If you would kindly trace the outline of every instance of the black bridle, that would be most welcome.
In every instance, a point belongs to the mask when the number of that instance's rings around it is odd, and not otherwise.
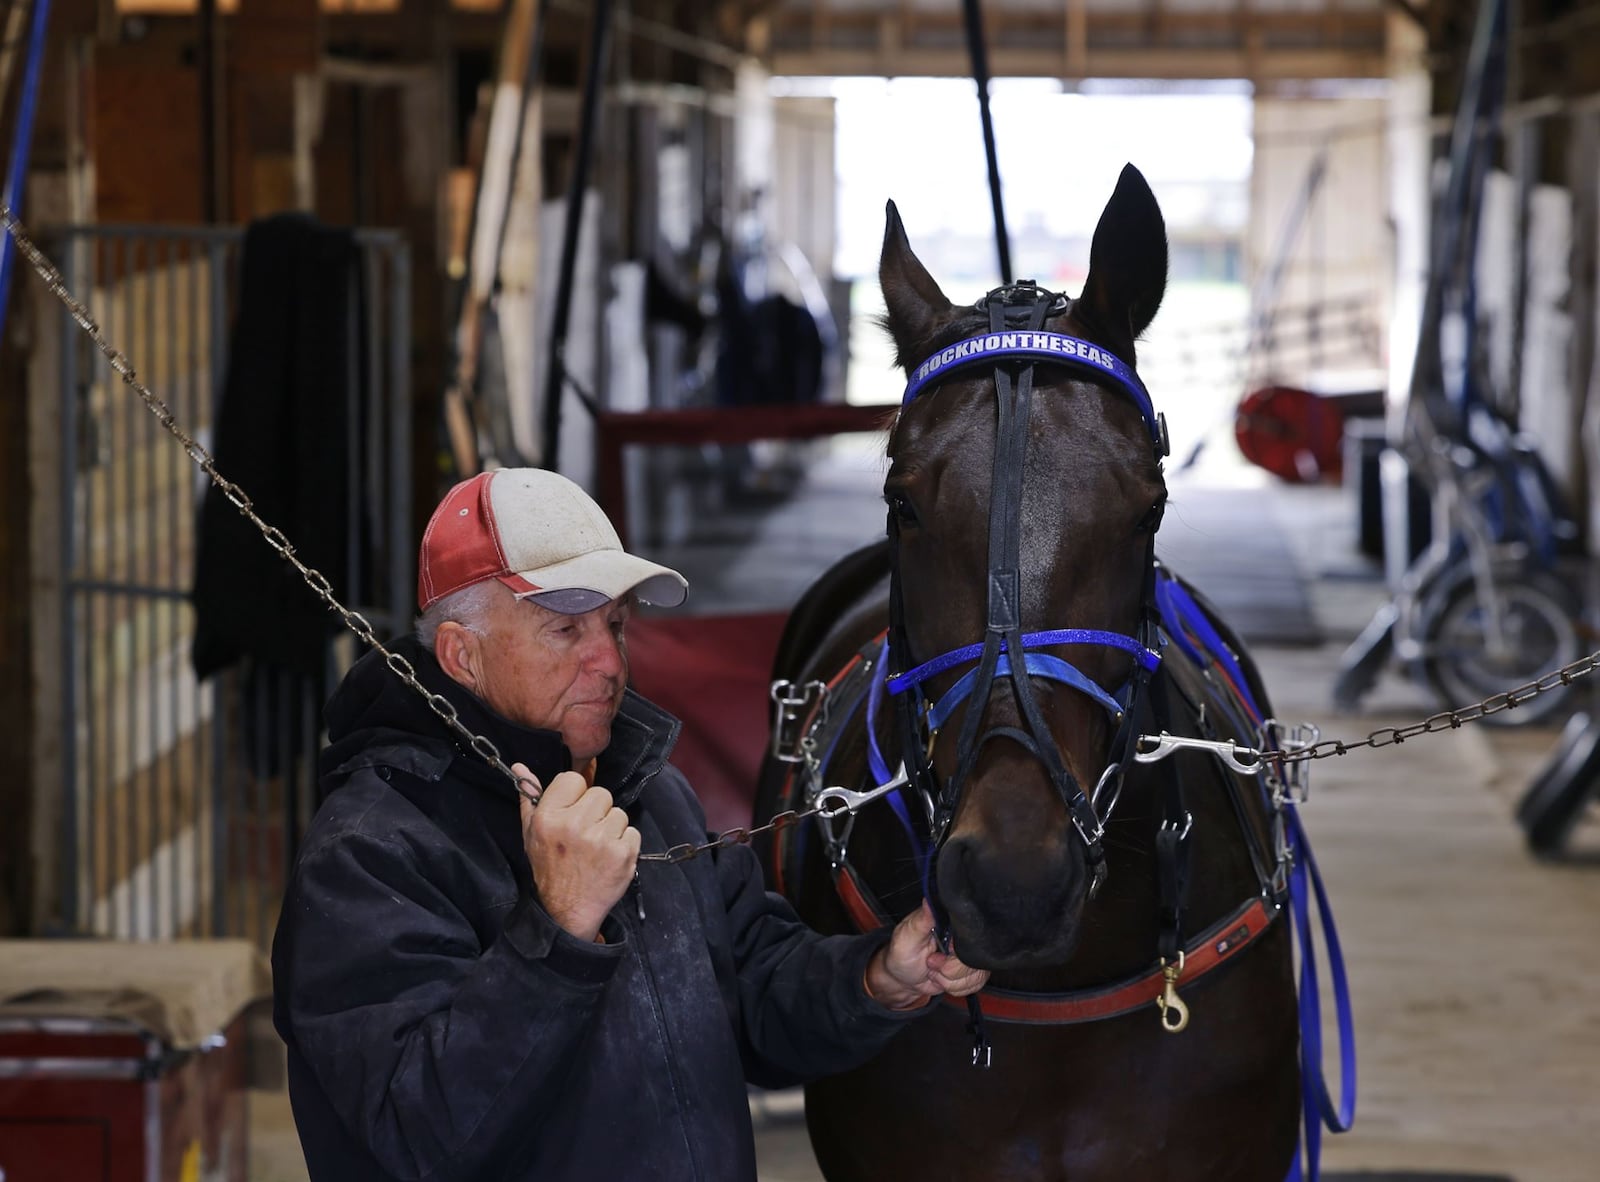
[[[1159,661],[1154,588],[1154,526],[1152,522],[1137,637],[1080,628],[1028,634],[1022,633],[1020,563],[1023,481],[1035,365],[1044,363],[1084,370],[1130,397],[1141,410],[1158,463],[1167,452],[1166,427],[1132,368],[1105,349],[1079,338],[1041,331],[1046,318],[1068,311],[1070,299],[1024,281],[992,290],[974,308],[989,313],[990,331],[941,350],[912,371],[904,402],[957,370],[992,365],[998,420],[991,480],[986,627],[983,640],[911,668],[899,559],[899,520],[892,507],[888,515],[891,574],[889,646],[891,678],[908,778],[927,804],[931,831],[930,867],[949,830],[964,785],[985,745],[994,738],[1011,739],[1042,763],[1084,843],[1092,897],[1105,879],[1104,822],[1116,802],[1148,700],[1147,689]],[[1116,725],[1111,757],[1092,794],[1086,794],[1067,766],[1043,718],[1032,686],[1035,676],[1058,680],[1107,707]],[[1122,648],[1136,656],[1129,684],[1113,695],[1066,661],[1037,650],[1061,644],[1090,644]],[[957,703],[970,699],[958,742],[956,771],[941,784],[928,754],[931,735]],[[1024,726],[981,729],[984,707],[999,677],[1009,676]],[[976,659],[978,665],[935,703],[927,699],[920,686],[930,676]],[[949,923],[933,895],[932,873],[927,886],[943,940]]]

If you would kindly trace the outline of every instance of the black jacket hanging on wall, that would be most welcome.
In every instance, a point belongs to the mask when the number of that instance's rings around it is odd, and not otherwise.
[[[265,522],[281,529],[304,562],[328,576],[336,596],[348,603],[366,566],[361,436],[366,386],[360,258],[352,231],[323,226],[305,214],[284,214],[251,223],[244,239],[235,322],[211,449],[222,474],[242,487]],[[340,621],[214,485],[207,488],[200,514],[194,593],[196,628],[192,659],[200,679],[242,659],[316,676],[323,672],[326,642]]]

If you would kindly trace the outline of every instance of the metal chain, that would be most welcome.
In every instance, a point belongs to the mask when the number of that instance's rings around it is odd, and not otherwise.
[[[9,206],[0,203],[0,220],[38,276],[102,353],[123,382],[136,392],[154,416],[233,504],[258,529],[269,546],[296,569],[307,584],[360,640],[383,654],[387,667],[424,698],[430,709],[469,744],[470,749],[507,778],[519,793],[535,804],[538,800],[503,760],[493,741],[466,728],[449,699],[424,687],[409,660],[383,646],[362,614],[344,606],[335,596],[328,578],[302,561],[284,534],[260,518],[244,491],[221,474],[208,450],[180,427],[169,408],[140,381],[127,357],[108,342],[86,306],[74,297],[57,268],[39,250]],[[1469,705],[1447,710],[1410,725],[1379,728],[1357,742],[1331,738],[1291,752],[1260,751],[1262,759],[1282,765],[1398,745],[1413,737],[1453,729],[1525,703],[1544,693],[1591,674],[1600,664],[1600,650],[1536,679]],[[818,805],[802,812],[784,811],[759,827],[735,827],[702,844],[681,843],[658,853],[639,854],[639,862],[679,863],[716,850],[750,842],[753,838],[834,810]]]
[[[1361,741],[1323,740],[1292,752],[1262,751],[1262,757],[1273,762],[1285,764],[1325,758],[1365,748],[1378,749],[1396,745],[1416,736],[1456,729],[1502,711],[1512,709],[1558,687],[1564,687],[1592,673],[1600,664],[1600,651],[1596,651],[1532,681],[1491,695],[1471,705],[1441,711],[1419,722],[1403,726],[1378,728]]]
[[[703,854],[742,844],[747,844],[757,836],[770,832],[776,833],[780,829],[832,811],[849,811],[843,809],[833,810],[820,805],[799,812],[790,810],[778,814],[765,824],[753,828],[737,827],[724,831],[706,843],[680,843],[658,853],[640,853],[637,860],[644,862],[677,863],[690,860]]]

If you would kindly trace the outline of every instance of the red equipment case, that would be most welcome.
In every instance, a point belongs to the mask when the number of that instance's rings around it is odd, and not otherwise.
[[[270,992],[268,973],[255,946],[245,941],[112,942],[108,941],[0,941],[0,1178],[10,1182],[245,1182],[247,1171],[247,1007]]]

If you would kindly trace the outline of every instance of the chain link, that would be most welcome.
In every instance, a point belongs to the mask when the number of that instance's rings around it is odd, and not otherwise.
[[[261,519],[245,491],[222,475],[208,450],[180,427],[170,409],[141,382],[127,357],[108,342],[86,306],[74,297],[57,268],[40,251],[8,205],[0,204],[0,223],[10,233],[22,255],[118,374],[242,515],[256,527],[269,546],[296,569],[309,587],[361,641],[382,653],[388,668],[424,699],[430,709],[480,757],[509,780],[519,793],[536,804],[537,798],[505,763],[493,742],[462,724],[452,703],[423,686],[409,660],[381,644],[366,617],[339,602],[327,577],[301,560],[282,531]],[[1537,679],[1491,695],[1476,703],[1439,712],[1417,723],[1376,729],[1360,740],[1325,739],[1292,752],[1260,751],[1262,759],[1279,764],[1290,764],[1398,745],[1414,737],[1454,729],[1533,700],[1537,696],[1591,674],[1600,664],[1599,650]],[[798,812],[789,809],[756,828],[733,828],[702,844],[681,843],[661,852],[640,854],[638,861],[670,864],[750,841],[756,837],[834,810],[820,805]]]
[[[789,810],[776,815],[765,824],[751,828],[737,827],[724,831],[711,840],[702,844],[682,843],[656,853],[641,853],[637,859],[642,862],[675,863],[687,861],[704,854],[750,842],[757,836],[771,832],[775,834],[783,828],[803,822],[815,816],[846,810],[834,810],[820,805],[801,811]]]
[[[1417,736],[1458,729],[1462,726],[1529,702],[1543,693],[1565,686],[1592,673],[1600,664],[1600,650],[1533,680],[1504,691],[1500,691],[1472,704],[1439,712],[1421,721],[1403,726],[1379,728],[1357,742],[1335,739],[1322,740],[1293,752],[1265,751],[1260,753],[1264,759],[1283,764],[1320,759],[1364,749],[1380,749],[1397,745]]]

